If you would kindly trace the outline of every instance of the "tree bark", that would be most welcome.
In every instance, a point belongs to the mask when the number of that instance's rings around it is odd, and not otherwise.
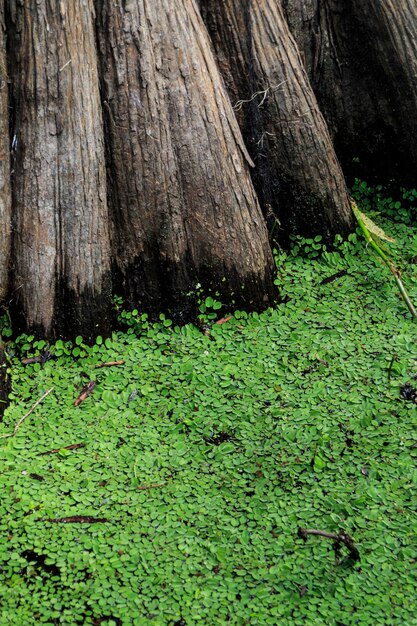
[[[0,4],[0,306],[4,304],[8,293],[10,264],[11,242],[11,200],[10,177],[10,163],[9,130],[8,126],[9,122],[8,87],[8,73],[6,55],[6,34],[4,17],[4,4]]]
[[[61,2],[57,0],[31,0],[23,3],[16,0],[9,0],[10,49],[13,119],[12,123],[14,236],[13,241],[13,284],[15,308],[24,318],[26,328],[49,336],[82,334],[86,337],[109,331],[111,298],[110,279],[110,253],[106,197],[106,179],[92,0]]]
[[[112,221],[112,248],[115,285],[126,296],[128,304],[157,311],[165,310],[176,319],[187,319],[195,303],[188,294],[199,282],[205,293],[218,291],[223,301],[248,308],[263,308],[274,301],[273,261],[268,242],[267,232],[249,175],[249,158],[211,50],[209,40],[194,0],[141,0],[116,3],[109,0],[97,0],[97,30],[101,68],[103,107],[107,142],[109,203]]]
[[[256,164],[254,181],[265,211],[270,206],[278,218],[286,238],[291,233],[325,236],[325,240],[331,240],[335,232],[346,233],[351,229],[353,223],[345,181],[334,151],[326,125],[303,67],[297,47],[290,33],[283,14],[275,0],[225,0],[220,3],[215,0],[200,0],[202,13],[212,38],[218,61],[233,100],[249,151]]]
[[[417,118],[415,114],[417,101],[417,4],[411,0],[389,0],[385,2],[354,0],[342,4],[334,0],[281,0],[291,30],[298,44],[321,109],[328,124],[339,159],[349,180],[357,176],[382,182],[394,179],[399,184],[414,186],[417,163],[417,145],[414,139],[417,133]]]
[[[411,0],[348,0],[342,4],[333,0],[122,0],[7,0],[0,4],[0,306],[11,300],[15,327],[50,337],[107,334],[111,327],[112,289],[124,297],[128,305],[154,314],[164,311],[179,322],[194,318],[196,284],[232,307],[260,309],[275,301],[274,268],[265,220],[269,220],[270,238],[285,241],[292,233],[331,239],[337,233],[348,233],[354,225],[346,187],[336,152],[348,177],[387,179],[414,186],[417,158],[417,5]]]

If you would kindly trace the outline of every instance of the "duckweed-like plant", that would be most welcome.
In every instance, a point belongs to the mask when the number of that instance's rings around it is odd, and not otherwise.
[[[12,384],[10,403],[0,424],[0,435],[16,433],[0,440],[0,626],[243,626],[249,623],[258,626],[407,626],[415,623],[417,575],[415,496],[417,481],[415,324],[356,236],[313,258],[279,251],[280,288],[286,297],[282,305],[259,314],[235,311],[220,324],[210,319],[209,336],[194,324],[179,328],[163,317],[155,325],[141,312],[124,313],[124,329],[89,346],[80,337],[72,344],[60,340],[51,346],[28,335],[5,341]],[[402,252],[417,235],[416,227],[380,213],[378,222],[397,239],[391,246],[393,263],[402,270]],[[407,280],[411,299],[417,295],[417,265],[409,264]],[[16,425],[42,397],[41,401],[15,431]],[[91,380],[90,393],[74,406]],[[209,313],[224,314],[208,301]]]

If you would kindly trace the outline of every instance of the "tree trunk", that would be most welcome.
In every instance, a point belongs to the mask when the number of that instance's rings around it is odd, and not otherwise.
[[[215,0],[200,0],[201,10],[216,49],[219,66],[222,70],[237,112],[249,151],[256,165],[254,180],[265,211],[270,205],[280,221],[284,236],[293,233],[313,235],[321,234],[328,240],[332,239],[335,232],[348,232],[352,225],[352,217],[344,178],[335,154],[326,125],[303,67],[297,47],[290,33],[282,12],[275,0],[224,0],[220,3]]]
[[[347,233],[353,226],[346,186],[336,153],[349,177],[396,178],[397,182],[415,185],[417,158],[417,5],[410,0],[349,0],[341,5],[333,0],[90,0],[6,0],[0,4],[0,306],[11,300],[15,327],[49,337],[106,334],[111,328],[112,291],[123,296],[129,306],[153,313],[165,311],[178,321],[193,319],[196,283],[232,307],[262,308],[274,302],[273,261],[264,217],[273,231],[271,238],[284,241],[293,233],[310,236],[320,234],[330,241],[336,233]]]
[[[274,301],[273,264],[265,226],[249,175],[249,159],[236,121],[217,69],[208,38],[194,0],[184,0],[173,4],[170,0],[143,0],[116,4],[109,0],[97,0],[97,29],[101,67],[103,105],[107,143],[109,202],[112,220],[112,254],[116,288],[126,297],[129,305],[154,310],[165,310],[176,319],[186,319],[195,303],[189,295],[198,282],[206,292],[219,292],[223,301],[248,308],[263,307]]]
[[[342,5],[335,0],[282,0],[289,25],[302,53],[306,69],[334,141],[335,148],[346,175],[351,180],[356,176],[381,182],[395,179],[397,183],[414,186],[417,163],[417,117],[415,113],[417,104],[417,4],[412,0],[389,0],[382,2],[375,0],[350,0]]]
[[[110,282],[110,256],[106,196],[106,177],[95,43],[92,0],[64,2],[57,0],[32,0],[23,3],[16,0],[9,0],[10,62],[12,87],[13,206],[14,231],[13,242],[13,285],[16,310],[23,316],[27,328],[49,336],[82,334],[87,337],[109,330],[111,297]]]
[[[6,55],[6,34],[4,18],[4,5],[0,3],[0,306],[5,303],[8,291],[11,244],[11,199],[10,176],[8,113],[8,73]]]

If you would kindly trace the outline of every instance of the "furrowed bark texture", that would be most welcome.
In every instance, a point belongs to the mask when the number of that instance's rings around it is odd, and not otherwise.
[[[6,56],[6,34],[4,16],[4,5],[2,2],[0,5],[0,305],[4,303],[7,295],[9,279],[9,273],[11,245],[11,204],[10,171],[9,125],[8,90],[8,74]]]
[[[27,328],[49,336],[82,333],[85,337],[109,330],[110,278],[109,244],[106,193],[106,177],[98,80],[92,0],[74,0],[70,2],[55,0],[29,0],[25,3],[9,0],[10,61],[14,118],[12,135],[13,157],[13,202],[14,224],[13,255],[14,270],[13,281],[15,308],[23,315]]]
[[[97,0],[97,32],[101,65],[103,107],[108,144],[109,204],[111,208],[113,261],[119,289],[126,295],[129,304],[155,310],[166,310],[177,319],[186,316],[190,301],[185,294],[199,282],[205,290],[219,291],[223,298],[249,308],[261,308],[274,301],[273,263],[264,222],[250,179],[247,153],[212,53],[209,40],[194,0],[131,0],[117,4],[109,0]]]
[[[368,180],[372,177],[378,181],[394,179],[399,183],[415,185],[417,161],[417,117],[415,113],[417,102],[417,4],[412,0],[389,0],[382,2],[378,0],[349,0],[343,4],[334,0],[281,0],[289,25],[302,53],[306,68],[322,111],[330,128],[337,154],[348,177],[360,176]]]
[[[285,238],[292,233],[313,235],[320,234],[330,241],[336,232],[349,232],[353,223],[344,177],[334,151],[328,130],[303,67],[297,47],[291,35],[282,12],[275,0],[225,0],[220,3],[215,0],[200,0],[200,6],[217,54],[219,66],[222,70],[242,128],[245,139],[256,165],[254,181],[264,209],[272,208],[282,227]]]

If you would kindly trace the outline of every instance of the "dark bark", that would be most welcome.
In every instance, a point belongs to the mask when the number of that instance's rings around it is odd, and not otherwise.
[[[389,0],[382,2],[378,0],[352,0],[342,3],[332,0],[282,0],[289,25],[302,53],[306,69],[333,138],[336,151],[346,174],[351,181],[356,176],[381,182],[395,179],[397,183],[414,186],[416,181],[417,155],[417,117],[415,113],[417,104],[417,4],[412,0]]]
[[[107,213],[105,164],[98,82],[92,0],[67,2],[45,0],[22,2],[9,0],[10,59],[9,63],[12,92],[13,121],[12,126],[13,168],[13,287],[14,309],[19,312],[27,328],[51,336],[82,333],[86,337],[109,331],[111,298],[110,281],[110,254]]]
[[[6,56],[6,34],[4,18],[4,5],[2,2],[0,5],[0,306],[5,303],[8,290],[11,243],[11,200],[10,177],[9,141],[8,122],[9,124],[8,107],[8,74]]]
[[[147,0],[116,4],[108,0],[97,0],[97,32],[101,65],[103,107],[107,142],[109,203],[112,221],[112,256],[117,288],[126,296],[129,305],[156,310],[166,310],[177,319],[186,319],[194,303],[187,294],[199,283],[205,291],[219,292],[223,301],[248,308],[263,308],[274,301],[273,262],[264,221],[250,180],[248,158],[234,114],[218,72],[207,35],[194,1]]]
[[[202,13],[212,37],[219,65],[222,70],[239,119],[245,140],[256,166],[254,173],[255,184],[265,212],[270,206],[280,221],[284,237],[291,233],[306,234],[322,234],[328,240],[333,238],[335,232],[348,232],[352,226],[352,217],[344,178],[335,154],[328,131],[302,64],[296,44],[291,36],[282,12],[275,0],[224,0],[220,3],[215,0],[200,0]]]

